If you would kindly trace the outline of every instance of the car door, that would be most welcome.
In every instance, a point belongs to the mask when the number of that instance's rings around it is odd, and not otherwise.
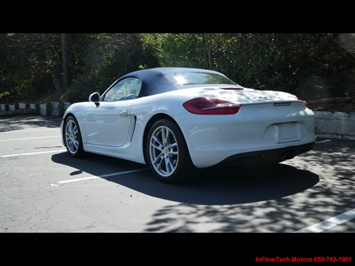
[[[114,85],[105,93],[100,101],[96,104],[94,103],[87,109],[85,117],[85,126],[86,142],[93,145],[112,146],[118,147],[124,145],[129,140],[135,121],[135,117],[130,114],[131,107],[140,92],[141,84],[140,80],[133,78],[127,78],[120,81]]]

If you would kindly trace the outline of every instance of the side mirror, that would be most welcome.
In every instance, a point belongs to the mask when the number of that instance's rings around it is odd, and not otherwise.
[[[100,94],[97,92],[92,93],[89,97],[89,101],[91,102],[94,102],[96,105],[97,107],[99,104],[100,98]]]

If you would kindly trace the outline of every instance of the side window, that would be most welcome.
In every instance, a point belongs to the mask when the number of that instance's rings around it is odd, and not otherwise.
[[[141,89],[142,83],[138,78],[127,78],[125,79],[120,81],[113,86],[104,96],[103,101],[107,101],[108,102],[126,100],[138,98]]]

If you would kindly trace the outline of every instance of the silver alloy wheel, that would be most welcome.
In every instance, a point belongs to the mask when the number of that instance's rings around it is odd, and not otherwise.
[[[179,161],[179,148],[175,136],[168,126],[160,126],[155,129],[150,138],[149,145],[149,152],[150,160],[154,169],[160,176],[167,177],[171,176],[175,171]]]
[[[78,127],[74,120],[69,120],[66,125],[65,130],[65,139],[66,145],[68,149],[71,154],[75,154],[78,152],[80,143],[79,140],[80,136],[78,135],[80,134],[78,128]]]

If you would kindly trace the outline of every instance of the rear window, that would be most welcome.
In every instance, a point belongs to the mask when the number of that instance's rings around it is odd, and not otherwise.
[[[209,84],[231,84],[238,85],[238,84],[225,76],[214,73],[196,72],[176,72],[178,73],[170,74],[168,78],[172,80],[175,83],[179,85],[190,85]]]

